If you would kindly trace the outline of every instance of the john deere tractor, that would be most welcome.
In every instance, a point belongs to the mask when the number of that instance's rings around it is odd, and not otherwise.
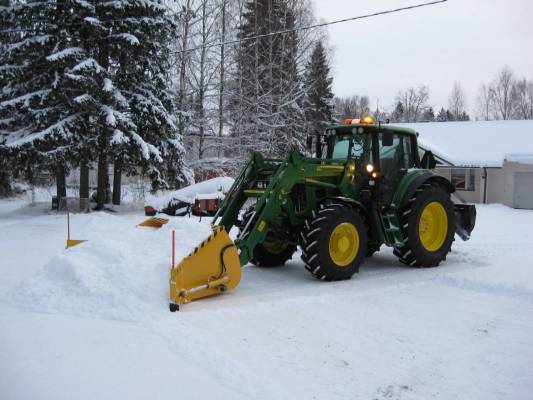
[[[456,234],[465,241],[469,238],[475,223],[476,211],[474,205],[454,204],[450,196],[456,190],[448,180],[434,173],[435,159],[429,151],[421,156],[417,143],[417,134],[413,130],[376,123],[369,117],[362,120],[348,120],[342,125],[331,127],[309,147],[316,150],[316,157],[307,157],[291,149],[283,159],[269,159],[256,152],[240,173],[213,220],[213,233],[180,263],[172,267],[170,283],[170,310],[177,311],[180,305],[195,299],[212,295],[236,287],[241,279],[241,266],[251,263],[261,267],[281,266],[292,257],[299,246],[304,267],[316,278],[327,281],[349,279],[358,271],[361,264],[384,245],[392,247],[400,262],[415,267],[433,267],[445,260]],[[234,227],[238,228],[236,240],[230,239],[228,232]]]

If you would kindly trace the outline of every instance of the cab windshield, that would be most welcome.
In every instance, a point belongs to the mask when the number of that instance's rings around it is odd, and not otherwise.
[[[336,159],[358,159],[362,158],[364,154],[369,153],[371,142],[371,134],[347,134],[345,135],[339,135],[335,136],[333,150],[331,158]]]

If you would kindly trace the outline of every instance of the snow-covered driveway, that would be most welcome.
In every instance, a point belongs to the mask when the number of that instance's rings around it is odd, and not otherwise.
[[[177,256],[184,255],[210,231],[206,221],[178,217],[158,231],[134,227],[143,218],[139,213],[74,215],[73,238],[90,240],[76,248],[64,250],[65,216],[24,207],[19,203],[2,201],[0,205],[0,399],[142,399],[151,398],[294,399],[533,399],[533,211],[513,210],[503,206],[478,206],[478,223],[470,242],[456,241],[448,260],[436,269],[413,269],[402,266],[387,248],[365,262],[360,273],[350,281],[327,283],[313,279],[296,256],[286,267],[271,269],[245,268],[242,283],[234,292],[189,304],[173,315],[167,309],[168,269],[170,262],[170,230],[176,229],[179,241]]]

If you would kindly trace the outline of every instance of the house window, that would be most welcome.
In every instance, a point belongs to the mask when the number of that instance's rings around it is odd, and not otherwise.
[[[466,188],[466,170],[464,169],[452,169],[451,174],[451,182],[455,187],[458,190],[465,190]]]
[[[452,169],[451,174],[451,181],[457,190],[466,191],[475,191],[475,169],[472,168],[468,169],[463,169],[459,168],[457,169]]]
[[[476,183],[475,176],[475,169],[471,168],[472,169],[469,169],[468,177],[467,188],[466,190],[471,191],[475,191],[475,181]]]

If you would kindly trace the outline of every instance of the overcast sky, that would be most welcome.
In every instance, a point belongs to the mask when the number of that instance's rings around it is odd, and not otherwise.
[[[349,96],[355,94],[365,94],[370,96],[374,108],[379,97],[380,108],[391,108],[398,90],[423,84],[430,88],[430,104],[437,108],[445,106],[454,81],[460,81],[466,93],[469,111],[474,107],[474,101],[480,84],[491,80],[504,65],[508,65],[518,76],[533,79],[533,0],[450,0],[445,3],[405,12],[335,25],[328,27],[329,46],[332,50],[332,68],[334,79],[334,93],[339,96]],[[422,3],[427,0],[315,0],[315,16],[320,20],[330,21],[413,4]]]

